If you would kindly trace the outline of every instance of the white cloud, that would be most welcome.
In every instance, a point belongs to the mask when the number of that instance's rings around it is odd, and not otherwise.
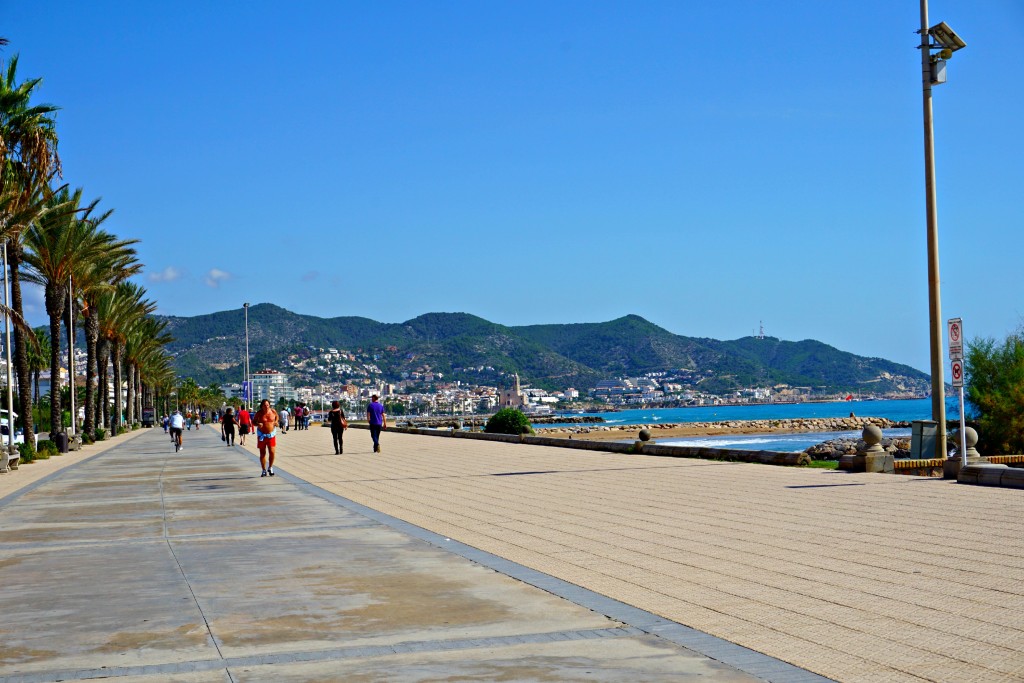
[[[152,272],[147,275],[150,282],[172,282],[181,278],[184,272],[172,266],[168,266],[159,272]]]
[[[212,288],[219,288],[221,283],[234,277],[229,273],[213,267],[205,276],[204,281],[206,285]]]

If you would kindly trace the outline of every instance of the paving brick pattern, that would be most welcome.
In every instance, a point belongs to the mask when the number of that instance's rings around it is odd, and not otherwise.
[[[573,451],[554,448],[384,433],[382,455],[371,454],[368,432],[348,430],[345,456],[334,455],[328,430],[317,427],[279,437],[279,467],[328,491],[512,561],[839,681],[1024,681],[1024,495],[1021,491],[972,487],[935,479]]]

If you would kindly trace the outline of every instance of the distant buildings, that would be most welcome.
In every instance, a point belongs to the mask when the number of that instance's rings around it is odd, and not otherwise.
[[[512,389],[501,389],[498,403],[501,408],[515,408],[522,409],[527,402],[526,395],[521,391],[520,380],[518,374],[513,374],[514,381]]]
[[[264,370],[254,373],[251,378],[252,384],[253,402],[259,402],[267,398],[273,405],[282,398],[288,401],[296,401],[296,389],[289,384],[287,375],[273,370]]]

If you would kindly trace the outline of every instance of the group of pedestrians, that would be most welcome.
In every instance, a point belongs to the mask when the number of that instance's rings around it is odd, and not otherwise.
[[[285,408],[279,413],[271,405],[269,400],[264,399],[255,414],[251,414],[243,405],[236,414],[232,407],[227,407],[220,419],[222,439],[227,447],[234,447],[237,429],[240,445],[245,445],[246,436],[255,430],[261,466],[261,477],[276,476],[273,467],[275,463],[278,428],[287,431],[290,413]],[[380,433],[388,427],[384,406],[379,402],[379,395],[373,394],[367,409],[367,419],[375,453],[381,453]],[[343,436],[349,425],[339,401],[334,400],[326,418],[330,426],[335,454],[343,455]],[[190,428],[192,418],[185,416],[177,409],[169,416],[164,416],[163,423],[165,433],[170,433],[176,453],[183,450],[182,432]],[[295,409],[295,429],[308,429],[309,407],[299,403]],[[201,423],[202,417],[197,413],[194,417],[197,430]]]
[[[279,414],[279,420],[282,430],[288,432],[291,425],[297,430],[308,430],[311,423],[312,413],[308,405],[303,403],[299,403],[293,408],[293,412],[290,413],[287,408],[283,408]]]

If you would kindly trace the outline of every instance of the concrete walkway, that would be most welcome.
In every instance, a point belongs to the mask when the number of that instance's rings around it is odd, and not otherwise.
[[[185,433],[185,450],[177,456],[162,429],[151,430],[0,499],[0,567],[5,581],[0,596],[0,682],[108,679],[123,681],[420,681],[424,680],[605,681],[809,681],[822,679],[796,668],[422,530],[318,490],[285,474],[261,479],[252,457],[238,448],[226,448],[212,428]],[[439,446],[435,439],[404,439],[403,452],[372,460],[368,454],[349,458],[309,456],[305,459],[341,476],[357,465],[379,469],[397,482],[408,481],[440,455],[435,449],[416,455],[421,446]],[[289,456],[304,445],[308,453],[327,435],[323,430],[282,435],[282,465],[298,470],[303,458]],[[451,489],[436,500],[455,510],[462,495]],[[435,482],[418,491],[416,499],[432,500],[438,490]],[[736,666],[710,659],[680,644],[690,644]]]
[[[372,455],[367,431],[349,429],[344,456],[334,456],[328,429],[317,427],[280,436],[281,468],[333,493],[536,570],[840,681],[1024,681],[1024,491],[967,486],[935,479],[584,452],[533,446],[384,433],[382,455]]]

